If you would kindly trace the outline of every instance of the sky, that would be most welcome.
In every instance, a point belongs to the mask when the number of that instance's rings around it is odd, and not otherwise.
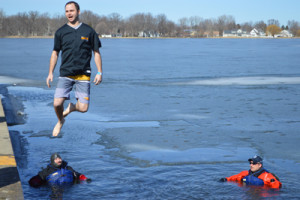
[[[204,19],[217,18],[222,15],[229,15],[233,16],[237,24],[241,24],[247,22],[252,22],[254,23],[263,20],[266,24],[269,19],[274,19],[279,20],[280,25],[287,25],[288,20],[294,20],[300,22],[300,0],[78,0],[74,0],[80,4],[81,12],[88,10],[96,14],[108,16],[113,13],[118,13],[125,19],[136,13],[150,13],[154,16],[161,14],[165,14],[168,20],[178,23],[180,18],[198,16]],[[69,0],[0,0],[0,7],[6,16],[14,15],[20,12],[37,11],[41,14],[44,13],[48,13],[50,17],[60,14],[64,14],[64,8],[65,4]]]

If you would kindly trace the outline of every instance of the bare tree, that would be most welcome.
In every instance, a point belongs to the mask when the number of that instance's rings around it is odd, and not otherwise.
[[[198,16],[193,16],[189,18],[181,18],[177,24],[168,20],[166,15],[162,14],[153,17],[152,13],[139,13],[132,15],[127,19],[123,19],[122,16],[117,13],[113,13],[107,16],[100,16],[90,11],[83,11],[80,16],[81,20],[94,28],[98,34],[121,34],[124,36],[137,36],[141,33],[146,36],[150,36],[157,33],[163,37],[179,37],[186,36],[185,31],[188,30],[193,30],[193,37],[213,36],[214,31],[219,31],[219,35],[221,36],[224,30],[230,30],[238,28],[248,31],[255,27],[256,28],[266,32],[267,24],[263,21],[259,21],[254,24],[251,22],[247,22],[240,25],[235,23],[234,17],[230,15],[224,15],[220,16],[216,19],[204,19]],[[57,15],[50,17],[48,13],[41,14],[36,11],[25,12],[10,16],[6,16],[4,12],[0,8],[0,36],[53,36],[57,29],[67,22],[67,21],[64,15]],[[299,22],[292,20],[288,24],[284,29],[288,29],[295,35],[300,35],[300,26]],[[268,25],[274,25],[279,27],[279,21],[274,19],[268,20]],[[268,31],[273,30],[269,27]]]
[[[129,35],[130,36],[138,36],[139,32],[146,30],[145,29],[145,23],[146,25],[144,14],[142,13],[138,13],[134,15],[130,17],[129,17],[126,23],[126,31]]]
[[[56,30],[62,26],[62,25],[66,23],[66,19],[64,15],[55,15],[55,16],[48,20],[48,24],[49,28],[47,31],[48,31],[49,35],[54,35]]]
[[[166,36],[169,31],[167,29],[167,25],[168,21],[166,16],[167,15],[161,14],[156,17],[157,19],[158,32],[161,34],[159,35]]]
[[[298,22],[294,20],[289,20],[288,22],[288,26],[291,33],[295,36],[300,36],[300,31],[299,33],[300,27],[300,26],[299,22]]]
[[[123,23],[122,24],[122,19],[121,15],[120,15],[117,13],[113,13],[108,16],[108,24],[107,24],[110,30],[110,33],[113,34],[117,34],[121,32],[122,25]]]
[[[256,28],[265,32],[267,26],[265,22],[263,21],[259,21],[255,23],[254,26]]]
[[[179,19],[179,23],[180,27],[183,27],[181,28],[185,29],[189,27],[188,20],[186,17],[184,18]]]
[[[253,28],[253,23],[251,22],[246,22],[242,24],[241,25],[241,29],[245,31],[250,32]]]
[[[99,16],[90,11],[84,11],[82,12],[81,12],[80,16],[80,20],[85,23],[94,28],[95,28],[98,23],[99,19]]]
[[[217,20],[217,26],[219,33],[219,35],[223,35],[223,31],[225,30],[229,30],[235,28],[236,25],[234,17],[230,15],[229,16],[227,15],[224,15],[220,16]]]
[[[280,27],[280,24],[278,20],[274,19],[269,19],[268,22],[268,26],[271,25],[275,25],[279,27]]]
[[[4,24],[3,23],[6,17],[4,12],[1,8],[0,10],[0,36],[4,36],[6,33],[4,31],[4,25],[3,27]]]
[[[110,29],[108,24],[109,24],[107,19],[106,17],[102,17],[96,26],[95,30],[99,35],[110,34]]]

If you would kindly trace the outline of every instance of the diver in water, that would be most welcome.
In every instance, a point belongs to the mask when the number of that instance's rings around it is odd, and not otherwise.
[[[231,181],[240,182],[244,183],[248,185],[256,185],[263,186],[271,188],[280,188],[282,185],[278,178],[275,174],[269,172],[264,168],[263,167],[263,159],[259,156],[254,156],[253,158],[249,158],[248,160],[250,165],[250,169],[247,171],[243,171],[238,174],[229,177],[223,178],[220,179],[221,182]]]
[[[92,180],[90,179],[89,179],[84,175],[75,171],[72,167],[68,166],[66,161],[62,160],[61,156],[57,153],[53,153],[55,154],[52,154],[50,160],[50,164],[36,175],[36,176],[32,177],[29,181],[30,186],[34,187],[38,187],[46,184],[53,185],[65,185],[72,184],[75,182],[82,181],[86,181],[90,182]]]

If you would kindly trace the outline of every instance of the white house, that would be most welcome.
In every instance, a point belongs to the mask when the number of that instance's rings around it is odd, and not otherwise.
[[[229,30],[223,31],[223,37],[249,37],[249,34],[245,31],[241,30],[243,29],[238,29],[236,30]]]
[[[253,37],[261,37],[266,35],[262,30],[258,30],[255,28],[250,31],[250,36]]]
[[[277,34],[273,36],[275,37],[293,37],[293,33],[292,35],[288,30],[283,30],[279,33],[281,34]]]
[[[141,31],[138,33],[138,37],[152,37],[150,38],[155,37],[160,37],[159,33],[158,33],[151,31]]]

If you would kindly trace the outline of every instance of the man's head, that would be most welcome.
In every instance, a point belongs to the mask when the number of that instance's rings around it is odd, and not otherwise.
[[[74,24],[78,21],[79,21],[80,8],[78,3],[74,1],[70,1],[66,3],[65,8],[65,15],[69,22],[69,23]]]
[[[262,168],[263,164],[263,159],[259,156],[255,155],[253,158],[249,158],[248,160],[250,165],[250,170],[253,172],[255,172]]]
[[[54,153],[51,155],[50,162],[51,160],[51,165],[53,165],[55,167],[60,167],[62,163],[62,161],[61,157],[58,153]]]

